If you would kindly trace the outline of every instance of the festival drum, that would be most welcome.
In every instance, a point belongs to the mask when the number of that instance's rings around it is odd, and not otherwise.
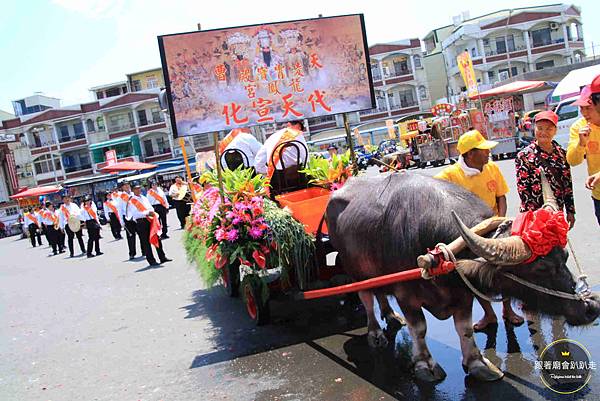
[[[81,229],[81,223],[80,219],[74,216],[70,216],[67,221],[67,224],[70,230],[74,233],[79,232]]]

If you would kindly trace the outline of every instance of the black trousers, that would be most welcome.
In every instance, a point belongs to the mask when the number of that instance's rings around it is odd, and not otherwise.
[[[168,230],[167,223],[167,217],[168,211],[164,206],[160,204],[155,204],[157,205],[153,205],[153,208],[156,213],[159,217],[160,222],[162,226],[162,236],[168,235],[167,234]]]
[[[59,251],[61,252],[63,251],[63,247],[61,242],[61,238],[60,231],[55,229],[53,225],[44,225],[45,227],[46,237],[52,249],[54,255],[56,255]]]
[[[100,251],[99,243],[100,237],[100,227],[99,223],[95,220],[88,220],[85,222],[88,233],[87,255],[93,255],[93,249],[95,245],[95,251],[97,255]]]
[[[40,230],[35,223],[31,223],[30,225],[29,223],[28,229],[30,236],[30,240],[33,247],[36,247],[36,238],[37,236],[37,241],[40,246],[42,245],[41,239],[41,235]]]
[[[156,260],[154,257],[152,249],[153,247],[150,243],[150,223],[147,218],[144,218],[136,220],[136,224],[137,230],[140,240],[142,250],[145,254],[147,260],[149,264],[155,264]],[[162,262],[167,259],[164,252],[162,247],[162,243],[159,238],[159,246],[157,249],[157,253],[160,261]]]
[[[178,219],[180,223],[181,228],[184,228],[186,220],[186,217],[189,215],[191,208],[187,203],[185,200],[173,200],[176,210]]]
[[[77,232],[73,232],[69,227],[68,225],[65,225],[65,232],[67,236],[67,241],[70,254],[72,257],[74,254],[74,238],[77,237],[78,243],[82,253],[85,253],[86,251],[83,239],[82,231],[81,229]]]
[[[120,239],[122,238],[121,233],[121,224],[118,218],[118,216],[113,213],[109,213],[109,222],[111,229],[112,234],[115,239]]]
[[[125,226],[126,235],[130,257],[135,257],[136,253],[136,235],[137,231],[136,224],[135,220],[126,220],[123,216],[123,219]],[[145,254],[144,249],[145,248],[141,247],[143,257]]]

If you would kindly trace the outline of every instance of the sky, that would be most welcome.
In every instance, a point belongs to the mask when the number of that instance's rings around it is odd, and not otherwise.
[[[89,87],[125,80],[125,74],[160,67],[160,58],[156,39],[157,35],[197,30],[198,22],[205,29],[210,29],[289,20],[356,13],[364,13],[369,45],[409,38],[422,38],[432,29],[451,24],[452,16],[467,11],[474,17],[506,8],[553,4],[553,1],[519,0],[503,0],[499,2],[486,2],[479,0],[439,1],[408,1],[348,0],[343,1],[305,0],[297,2],[274,1],[228,0],[211,1],[201,0],[34,0],[20,1],[8,0],[0,4],[0,109],[13,113],[11,101],[41,92],[49,96],[60,98],[63,106],[93,100]],[[600,2],[596,0],[576,0],[573,4],[582,8],[585,45],[589,48],[594,43],[600,50],[600,24],[593,18],[600,15]]]

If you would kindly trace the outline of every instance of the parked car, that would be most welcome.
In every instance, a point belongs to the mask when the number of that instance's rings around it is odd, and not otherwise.
[[[572,124],[582,117],[579,107],[572,103],[580,97],[576,96],[563,100],[556,106],[555,111],[558,116],[558,129],[555,137],[555,141],[560,144],[563,148],[567,148],[569,140],[570,128]]]

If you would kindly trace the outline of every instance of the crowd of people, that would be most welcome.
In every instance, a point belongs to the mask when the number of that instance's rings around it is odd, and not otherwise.
[[[549,186],[560,210],[564,212],[566,220],[571,228],[575,225],[576,215],[570,166],[580,165],[586,159],[589,176],[584,185],[592,191],[595,214],[600,226],[600,75],[581,90],[580,97],[574,104],[580,107],[583,117],[574,123],[570,130],[570,139],[566,150],[553,140],[557,132],[558,116],[552,111],[542,111],[535,116],[534,134],[535,140],[518,153],[515,161],[517,190],[521,201],[520,212],[534,211],[544,206],[543,187]],[[506,181],[497,165],[490,160],[490,150],[499,143],[487,140],[475,129],[462,135],[459,139],[457,148],[460,154],[458,163],[448,167],[439,173],[436,178],[447,180],[463,187],[477,195],[499,216],[505,216],[507,209],[506,195],[509,191]],[[497,322],[497,318],[489,302],[479,299],[484,311],[484,317],[473,325],[475,330],[483,330],[489,325]],[[504,300],[503,305],[503,318],[515,325],[523,324],[523,318],[512,309],[510,300]]]
[[[168,239],[168,213],[170,206],[166,193],[156,181],[150,181],[143,195],[141,185],[124,182],[117,188],[107,193],[103,205],[104,216],[109,225],[112,236],[116,240],[124,239],[121,232],[125,231],[129,260],[137,258],[136,238],[139,239],[141,256],[145,257],[150,267],[171,261],[164,253],[162,240]],[[75,257],[75,238],[82,256],[93,257],[103,255],[100,246],[102,228],[97,207],[89,196],[84,197],[81,204],[77,205],[69,194],[63,194],[61,205],[55,205],[51,202],[46,202],[40,205],[26,209],[23,217],[28,230],[32,247],[41,246],[44,235],[53,255],[65,253],[68,248],[70,257]],[[181,228],[185,226],[185,219],[189,212],[189,206],[186,201],[186,195],[189,191],[188,185],[178,176],[168,192],[176,208]],[[154,256],[152,247],[156,248],[158,262]],[[84,229],[87,234],[87,245],[84,240]]]

